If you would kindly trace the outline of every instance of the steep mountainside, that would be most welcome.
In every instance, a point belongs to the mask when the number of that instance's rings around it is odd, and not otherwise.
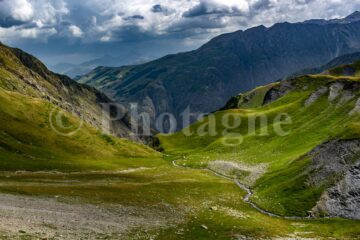
[[[294,77],[303,75],[308,74],[318,74],[323,72],[329,69],[334,68],[341,65],[350,64],[359,60],[360,60],[360,52],[355,52],[357,53],[348,54],[341,56],[332,60],[328,63],[320,67],[307,69],[301,71],[297,73],[292,74],[289,78],[293,78]]]
[[[98,68],[81,78],[79,82],[94,86],[107,94],[113,99],[123,103],[136,102],[142,105],[144,110],[155,116],[165,112],[175,113],[176,117],[190,105],[193,112],[210,112],[220,108],[232,95],[252,89],[257,86],[272,82],[304,69],[322,65],[339,56],[355,52],[360,50],[360,24],[358,12],[346,18],[334,21],[313,21],[293,24],[289,23],[277,24],[270,28],[260,26],[248,30],[225,34],[215,38],[195,51],[166,56],[160,59],[142,65],[123,68]]]
[[[36,97],[44,99],[61,108],[83,119],[89,124],[99,129],[103,128],[103,123],[102,118],[107,119],[117,114],[116,109],[111,109],[110,112],[102,112],[101,104],[113,103],[108,97],[94,88],[89,86],[79,84],[66,76],[54,74],[45,67],[39,60],[28,54],[18,49],[10,48],[0,43],[0,86],[4,89],[32,97]],[[111,121],[111,126],[103,129],[108,133],[121,137],[129,138],[135,140],[140,140],[131,133],[128,118],[124,110],[124,118],[118,121]]]
[[[101,127],[101,112],[100,103],[109,102],[108,98],[93,88],[81,85],[64,76],[56,75],[48,71],[40,61],[18,49],[13,49],[0,44],[0,171],[16,171],[20,170],[33,171],[53,170],[64,171],[97,170],[110,170],[126,168],[142,162],[145,165],[157,164],[160,154],[145,146],[123,139],[116,138],[106,134],[97,129]],[[131,137],[130,132],[125,123],[119,121],[114,125],[113,133],[125,137]],[[137,163],[132,159],[138,159]],[[83,124],[81,118],[85,119]]]
[[[226,108],[205,118],[182,131],[172,135],[159,135],[161,146],[167,154],[173,154],[182,156],[176,164],[196,168],[208,168],[219,173],[240,179],[242,183],[250,187],[253,193],[249,199],[260,208],[275,214],[286,216],[327,216],[360,219],[360,186],[359,181],[360,149],[360,62],[353,63],[331,69],[319,75],[309,75],[298,77],[261,87],[232,99]],[[241,119],[241,121],[229,120],[229,116]],[[242,123],[234,127],[235,122]],[[283,130],[278,132],[280,124]],[[229,122],[229,128],[224,123]]]

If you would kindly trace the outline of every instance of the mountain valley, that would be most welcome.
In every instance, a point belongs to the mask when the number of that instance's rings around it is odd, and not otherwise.
[[[35,57],[19,49],[0,43],[0,239],[38,239],[71,240],[84,239],[219,240],[230,239],[281,240],[298,239],[302,240],[359,239],[360,229],[360,13],[356,12],[345,18],[330,20],[312,20],[301,23],[281,23],[268,28],[262,26],[219,36],[195,51],[167,56],[145,64],[112,68],[99,67],[76,81],[50,71]],[[154,136],[143,136],[134,132],[131,112],[124,107],[113,109],[121,104],[127,106],[132,102],[142,103],[142,108],[154,119],[166,110],[179,118],[182,110],[190,105],[192,110],[206,113],[187,126],[173,133],[151,131]]]

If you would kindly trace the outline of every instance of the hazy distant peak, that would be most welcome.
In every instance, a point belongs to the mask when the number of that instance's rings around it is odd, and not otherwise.
[[[360,11],[355,11],[355,12],[345,18],[345,20],[353,22],[356,21],[360,21]]]
[[[328,20],[320,19],[314,19],[303,22],[305,23],[320,24],[320,25],[331,24],[337,23],[339,24],[343,23],[344,24],[349,23],[356,22],[360,21],[360,13],[359,11],[355,11],[355,12],[344,18],[338,19],[332,19]]]

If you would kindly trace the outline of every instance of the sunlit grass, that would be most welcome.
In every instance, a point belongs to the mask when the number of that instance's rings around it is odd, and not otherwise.
[[[186,136],[181,132],[169,136],[163,135],[158,136],[166,153],[184,156],[179,163],[196,168],[205,168],[208,162],[218,160],[255,164],[266,163],[270,164],[267,173],[253,185],[254,193],[253,200],[263,208],[282,215],[289,216],[295,215],[304,216],[316,203],[326,186],[319,187],[312,187],[305,184],[307,176],[303,174],[310,163],[309,159],[304,156],[318,145],[330,139],[359,137],[359,116],[350,116],[349,112],[353,109],[357,98],[355,97],[345,104],[340,106],[328,102],[327,96],[320,97],[315,103],[307,107],[303,104],[310,94],[329,80],[326,76],[319,76],[313,77],[300,77],[297,81],[297,89],[269,105],[262,107],[245,110],[230,110],[214,113],[216,120],[216,136]],[[243,138],[243,143],[237,146],[227,146],[221,141],[225,138],[221,134],[225,128],[221,123],[223,116],[230,113],[240,118],[243,125],[229,132],[240,134]],[[274,129],[274,118],[281,113],[287,113],[292,118],[292,124],[284,126],[285,131],[290,131],[290,134],[282,137],[277,135]],[[261,136],[260,120],[257,123],[257,134],[247,132],[249,119],[255,115],[263,115],[267,116],[268,124],[261,127],[267,129],[267,135]],[[204,123],[198,122],[188,128],[194,132]]]

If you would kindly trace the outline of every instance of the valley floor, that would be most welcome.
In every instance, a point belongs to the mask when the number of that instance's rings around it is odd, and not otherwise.
[[[126,170],[111,172],[100,171],[71,173],[49,172],[5,172],[0,174],[0,239],[329,239],[357,239],[360,234],[360,222],[340,219],[295,220],[272,217],[261,213],[243,201],[246,194],[234,182],[207,171],[173,166],[168,158],[161,167],[133,168]]]
[[[121,238],[127,231],[141,226],[142,229],[152,228],[166,226],[170,221],[175,220],[175,217],[158,210],[144,209],[133,207],[127,207],[119,205],[102,206],[87,204],[66,203],[52,198],[45,198],[18,196],[5,194],[0,196],[0,214],[1,218],[0,225],[0,229],[3,230],[3,238],[7,237],[28,238],[32,237],[43,239],[51,238],[58,239],[100,239],[109,235],[115,238]],[[156,218],[158,221],[151,221]]]

